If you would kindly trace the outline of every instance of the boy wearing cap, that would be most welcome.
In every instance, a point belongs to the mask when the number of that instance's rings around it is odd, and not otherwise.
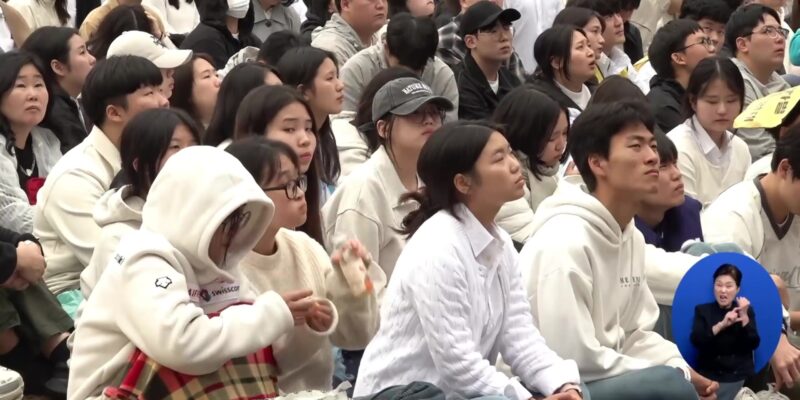
[[[153,63],[141,57],[133,56],[115,56],[99,62],[89,74],[83,88],[82,95],[84,109],[95,126],[86,139],[63,156],[51,171],[44,185],[40,190],[34,216],[34,235],[39,238],[48,266],[44,276],[49,289],[58,296],[62,304],[72,304],[64,309],[73,315],[80,299],[79,275],[88,264],[101,231],[93,217],[94,206],[99,198],[108,190],[112,180],[121,168],[120,153],[119,149],[122,131],[129,120],[143,110],[160,107],[167,107],[168,103],[159,90],[163,80],[161,73]]]
[[[455,72],[459,93],[459,106],[458,111],[459,119],[488,119],[501,99],[514,88],[520,85],[520,80],[504,65],[513,54],[511,23],[521,17],[520,13],[513,9],[502,9],[493,2],[481,1],[468,9],[461,19],[460,33],[467,48],[463,63],[458,66]]]
[[[141,31],[125,31],[111,43],[107,52],[107,57],[130,55],[136,55],[147,59],[157,66],[161,71],[163,81],[160,87],[161,94],[168,99],[170,98],[174,87],[174,69],[189,61],[193,54],[191,50],[168,49],[160,40],[149,33]]]

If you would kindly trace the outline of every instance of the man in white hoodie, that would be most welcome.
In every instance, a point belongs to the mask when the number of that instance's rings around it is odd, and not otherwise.
[[[652,132],[654,121],[646,105],[627,101],[613,104],[598,104],[586,109],[576,121],[571,131],[571,154],[588,190],[566,182],[560,184],[555,193],[541,204],[534,218],[535,231],[523,248],[520,259],[536,324],[551,347],[561,356],[575,360],[593,398],[602,400],[649,399],[682,399],[713,398],[719,384],[695,373],[682,358],[676,346],[652,331],[658,317],[658,305],[648,285],[648,274],[645,267],[646,247],[642,234],[636,229],[633,220],[647,194],[658,190],[659,160]]]
[[[76,329],[67,399],[97,398],[107,386],[119,385],[120,373],[124,372],[136,348],[157,363],[181,374],[204,375],[216,372],[226,361],[248,355],[268,346],[292,329],[293,325],[304,323],[310,300],[286,301],[272,290],[254,297],[244,284],[237,266],[264,233],[274,212],[274,205],[236,158],[218,149],[205,146],[196,146],[181,151],[169,159],[153,183],[143,210],[141,229],[123,238],[118,251],[98,282],[84,309]],[[303,291],[297,296],[286,296],[297,299],[308,296],[311,291]],[[206,314],[220,312],[219,317],[210,317]]]
[[[152,62],[137,56],[117,56],[99,62],[87,77],[82,94],[83,105],[94,126],[88,137],[62,157],[50,173],[44,185],[39,192],[34,217],[34,235],[39,237],[48,266],[44,277],[49,289],[58,296],[62,304],[69,303],[75,307],[64,307],[73,317],[79,297],[79,275],[89,262],[101,230],[93,218],[94,205],[108,189],[113,178],[121,168],[119,148],[122,130],[129,120],[143,110],[168,106],[168,102],[159,91],[162,80],[161,72]]]

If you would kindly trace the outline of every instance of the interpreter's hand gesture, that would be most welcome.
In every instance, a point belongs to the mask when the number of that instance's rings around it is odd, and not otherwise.
[[[319,332],[326,332],[330,329],[333,322],[333,311],[329,302],[322,300],[316,300],[306,316],[306,324],[313,330]]]
[[[306,324],[308,314],[316,302],[309,297],[314,293],[310,290],[306,289],[302,289],[281,294],[281,296],[287,305],[292,315],[293,321],[295,326],[301,326]]]
[[[721,320],[722,325],[722,329],[728,328],[729,327],[736,323],[740,320],[739,313],[737,308],[735,308],[730,311],[726,313],[722,321]]]
[[[779,390],[783,387],[793,388],[795,382],[800,381],[800,350],[790,343],[786,335],[782,334],[775,352],[770,360],[770,364],[773,370],[776,383],[775,389]]]

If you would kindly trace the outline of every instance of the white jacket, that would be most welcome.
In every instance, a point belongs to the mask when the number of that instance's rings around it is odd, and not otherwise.
[[[532,322],[531,311],[526,301],[517,262],[517,255],[509,236],[496,226],[486,229],[462,203],[454,207],[459,220],[447,211],[440,211],[425,222],[409,241],[399,260],[382,305],[379,331],[365,351],[354,393],[357,397],[375,393],[390,386],[419,381],[431,382],[442,389],[448,399],[472,398],[483,395],[499,395],[515,400],[526,400],[532,396],[516,379],[510,379],[494,367],[498,353],[526,386],[548,395],[567,383],[577,383],[580,378],[574,361],[563,359],[549,348]]]
[[[30,205],[25,189],[20,187],[18,173],[17,174],[18,163],[15,155],[8,152],[6,148],[8,142],[4,136],[0,134],[0,226],[21,233],[29,233],[33,232],[34,206]],[[34,127],[31,133],[31,143],[39,176],[46,178],[52,169],[61,157],[60,143],[54,133],[46,128]]]
[[[656,300],[648,285],[648,276],[645,264],[646,247],[643,237],[631,220],[623,230],[608,210],[594,197],[573,184],[562,183],[552,196],[541,204],[534,218],[535,230],[520,254],[520,263],[535,322],[550,347],[562,357],[574,359],[578,364],[582,379],[587,383],[654,366],[665,365],[681,368],[689,380],[688,367],[675,345],[652,331],[659,314]]]
[[[167,34],[189,34],[200,22],[200,16],[197,6],[197,0],[193,1],[189,3],[185,0],[178,0],[179,8],[176,8],[169,4],[168,0],[142,0],[142,4],[159,13],[160,19],[164,22],[164,26]]]
[[[80,286],[84,299],[88,299],[91,293],[106,267],[113,256],[122,237],[139,229],[141,225],[144,200],[137,196],[129,196],[131,186],[125,186],[119,189],[112,189],[105,193],[97,203],[94,209],[93,218],[101,229],[101,234],[88,265],[80,275]]]
[[[252,305],[235,305],[224,309],[219,317],[210,318],[205,315],[248,298],[236,266],[264,233],[275,207],[237,159],[221,150],[205,146],[196,146],[181,151],[170,158],[154,181],[142,212],[143,223],[140,230],[123,238],[119,246],[127,251],[115,255],[88,300],[76,328],[69,380],[68,399],[82,400],[97,397],[125,367],[132,352],[137,348],[162,365],[185,374],[198,375],[212,373],[230,359],[243,356],[270,345],[293,327],[291,314],[281,297],[273,291],[257,297]],[[217,265],[208,257],[212,237],[227,217],[236,209],[243,209],[246,216],[230,245],[223,265]]]

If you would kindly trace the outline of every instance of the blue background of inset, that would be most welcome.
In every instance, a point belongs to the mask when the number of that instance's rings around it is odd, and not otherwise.
[[[755,353],[755,369],[758,373],[767,363],[773,354],[780,338],[782,321],[782,306],[777,289],[767,270],[756,261],[744,255],[735,253],[718,253],[706,257],[697,262],[684,276],[675,293],[672,311],[672,324],[674,339],[683,357],[693,368],[696,364],[697,351],[690,339],[696,305],[714,302],[713,287],[713,273],[723,264],[731,264],[736,266],[742,271],[742,284],[738,296],[746,297],[750,302],[756,315],[757,328],[760,338],[760,344]]]

